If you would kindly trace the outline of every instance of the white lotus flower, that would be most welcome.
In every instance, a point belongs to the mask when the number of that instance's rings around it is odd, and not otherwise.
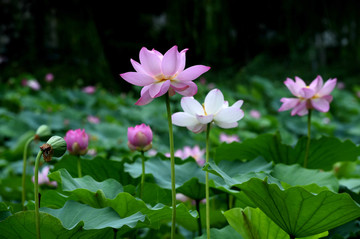
[[[243,118],[244,112],[239,108],[243,105],[243,100],[239,100],[230,107],[229,108],[228,102],[224,100],[224,97],[222,93],[219,89],[212,89],[205,98],[205,101],[202,105],[192,97],[183,97],[181,100],[181,105],[184,112],[178,112],[173,114],[172,117],[173,124],[179,126],[186,127],[190,130],[195,133],[199,133],[206,130],[207,124],[214,123],[222,128],[232,128],[237,127],[238,123],[236,122]]]

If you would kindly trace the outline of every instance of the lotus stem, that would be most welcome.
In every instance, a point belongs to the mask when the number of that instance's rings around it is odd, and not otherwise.
[[[176,211],[176,198],[175,177],[175,169],[174,148],[174,142],[173,135],[172,122],[170,104],[169,94],[167,92],[165,95],[166,102],[167,114],[169,130],[169,136],[170,150],[171,170],[171,179],[172,199],[172,214],[171,235],[171,239],[175,239],[175,231]]]
[[[26,175],[27,159],[28,149],[30,144],[34,139],[35,138],[34,136],[30,138],[26,141],[24,148],[23,157],[23,164],[22,181],[22,207],[24,212],[26,209],[25,205],[26,195],[25,182],[26,184]]]
[[[208,171],[206,171],[206,229],[207,239],[210,239],[210,209],[209,192],[209,178]],[[206,135],[206,163],[209,163],[209,138],[211,125],[210,122],[207,126]]]
[[[142,175],[141,179],[140,192],[140,198],[142,199],[144,191],[145,175],[145,158],[144,151],[141,151],[142,167]]]
[[[81,178],[82,177],[82,173],[81,170],[82,172],[81,167],[81,158],[79,154],[77,157],[77,163],[78,177]]]
[[[202,234],[202,227],[201,223],[200,210],[200,200],[198,199],[195,200],[196,206],[196,210],[198,211],[199,215],[198,220],[197,218],[198,226],[198,236],[201,236]]]
[[[304,163],[304,168],[307,168],[307,164],[308,160],[309,150],[311,139],[311,114],[312,110],[310,108],[308,115],[308,119],[307,124],[308,128],[307,135],[307,141],[305,154]]]
[[[36,229],[37,239],[39,239],[41,238],[40,233],[40,220],[39,209],[40,205],[39,196],[38,188],[39,190],[38,181],[38,177],[39,165],[42,153],[42,150],[40,150],[36,158],[35,164],[35,168],[34,177],[35,178],[34,187],[35,206],[35,213]]]

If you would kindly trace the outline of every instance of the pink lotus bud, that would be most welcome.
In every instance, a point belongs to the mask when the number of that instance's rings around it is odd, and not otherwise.
[[[77,155],[82,155],[86,154],[88,145],[89,138],[84,129],[77,129],[75,130],[69,130],[64,138],[67,144],[67,148],[70,153],[70,154]]]
[[[45,81],[50,82],[52,82],[54,79],[54,75],[51,73],[47,73],[45,76]]]
[[[253,118],[258,119],[261,117],[261,113],[257,110],[251,110],[250,112],[250,116]]]
[[[96,89],[96,87],[94,86],[87,86],[82,89],[82,90],[84,93],[91,94],[95,93]]]
[[[152,148],[152,143],[153,135],[150,127],[145,125],[146,124],[140,124],[142,125],[137,125],[134,127],[129,127],[128,130],[128,146],[131,150],[136,151],[134,150],[140,151],[144,151],[144,152]]]
[[[100,119],[99,118],[95,116],[89,115],[87,118],[88,122],[95,124],[96,124],[100,123]]]

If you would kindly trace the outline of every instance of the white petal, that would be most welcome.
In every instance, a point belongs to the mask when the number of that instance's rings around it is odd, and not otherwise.
[[[238,126],[238,123],[236,122],[228,123],[220,122],[216,122],[216,126],[217,124],[220,128],[224,128],[226,129],[230,128],[234,128]]]
[[[203,108],[199,102],[197,101],[192,97],[183,97],[181,100],[181,106],[184,111],[185,112],[195,116],[196,114],[201,115],[205,115]]]
[[[222,107],[224,103],[224,98],[222,92],[218,89],[212,89],[207,95],[204,102],[204,106],[207,113],[208,114],[214,114],[218,112]]]
[[[190,127],[195,125],[199,123],[196,118],[196,117],[187,113],[183,112],[177,112],[172,115],[172,123],[175,125],[185,127]]]
[[[216,114],[214,118],[215,122],[216,123],[220,122],[227,123],[237,122],[239,120],[244,117],[244,113],[241,109],[233,107],[231,107],[223,109]]]
[[[187,127],[189,130],[195,133],[199,133],[204,131],[206,130],[206,126],[208,125],[200,124],[199,122],[199,124],[192,126]]]
[[[243,100],[239,100],[233,104],[232,107],[239,108],[242,106],[244,101]]]
[[[202,124],[207,124],[211,122],[213,120],[214,116],[215,115],[196,115],[197,120]]]

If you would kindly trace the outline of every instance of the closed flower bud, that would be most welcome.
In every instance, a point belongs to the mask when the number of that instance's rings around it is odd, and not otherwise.
[[[67,144],[67,148],[70,153],[70,154],[77,155],[82,155],[86,154],[87,151],[89,138],[84,129],[77,129],[75,130],[69,130],[64,138]]]
[[[37,139],[41,141],[46,141],[50,138],[52,133],[51,134],[51,130],[49,126],[45,125],[41,125],[37,130],[35,135],[35,139]]]
[[[134,127],[129,127],[128,130],[128,146],[131,150],[136,151],[134,150],[140,151],[144,151],[144,152],[152,148],[152,141],[153,135],[150,127],[145,125],[146,124],[140,124],[142,125],[137,125]]]
[[[53,155],[55,157],[61,157],[66,151],[66,144],[65,140],[61,137],[57,136],[52,136],[44,145],[40,146],[40,148],[42,151],[44,160],[47,162],[48,162],[52,159]]]

